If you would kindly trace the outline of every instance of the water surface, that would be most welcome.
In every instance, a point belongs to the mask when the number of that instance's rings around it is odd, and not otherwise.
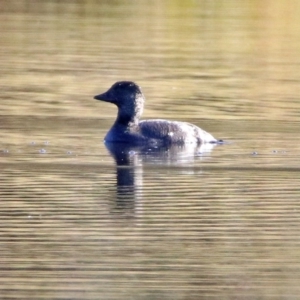
[[[299,199],[300,191],[299,98],[300,8],[297,1],[257,2],[161,1],[129,3],[114,1],[63,3],[52,2],[4,1],[0,13],[1,32],[0,161],[0,191],[2,276],[0,280],[1,299],[297,299],[299,294]],[[117,80],[135,80],[142,88],[147,100],[143,118],[164,118],[192,122],[228,143],[213,147],[173,147],[169,149],[114,147],[105,146],[102,139],[116,117],[116,107],[93,100],[93,95],[103,92]]]

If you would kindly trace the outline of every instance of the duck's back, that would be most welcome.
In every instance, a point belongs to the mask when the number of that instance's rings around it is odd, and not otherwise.
[[[145,120],[139,122],[140,133],[144,138],[149,139],[159,140],[165,143],[179,143],[177,144],[192,143],[198,144],[203,143],[213,143],[217,141],[213,136],[200,128],[192,124],[184,122],[163,120],[157,119],[152,120]]]

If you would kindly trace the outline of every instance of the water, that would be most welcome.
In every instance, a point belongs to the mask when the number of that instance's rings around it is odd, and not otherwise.
[[[300,274],[299,255],[299,198],[300,192],[299,159],[300,65],[299,18],[300,8],[297,1],[264,3],[234,1],[214,3],[210,1],[160,1],[129,3],[114,1],[61,3],[51,2],[3,1],[0,18],[1,25],[0,168],[1,259],[0,299],[298,299]],[[228,143],[212,147],[173,147],[169,149],[105,147],[102,140],[116,117],[116,109],[109,104],[93,100],[93,95],[106,91],[116,80],[135,80],[142,88],[147,100],[143,118],[164,118],[192,122]]]

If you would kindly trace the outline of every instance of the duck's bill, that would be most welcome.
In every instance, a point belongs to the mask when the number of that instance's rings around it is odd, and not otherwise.
[[[114,102],[112,98],[111,98],[107,92],[94,96],[94,99],[102,101],[110,102]]]

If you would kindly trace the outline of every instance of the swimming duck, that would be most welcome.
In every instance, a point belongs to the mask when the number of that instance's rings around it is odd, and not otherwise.
[[[94,99],[112,103],[118,107],[118,114],[114,124],[105,137],[105,142],[118,142],[132,144],[149,144],[154,145],[183,144],[192,143],[196,144],[209,143],[220,143],[223,141],[215,139],[211,134],[192,124],[184,122],[155,119],[139,121],[143,111],[145,99],[140,87],[132,81],[120,81],[112,85],[110,89],[103,93],[95,96]]]

